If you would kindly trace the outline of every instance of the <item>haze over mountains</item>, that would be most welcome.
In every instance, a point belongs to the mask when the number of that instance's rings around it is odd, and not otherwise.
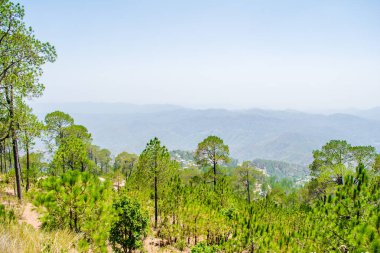
[[[77,124],[84,124],[91,132],[95,144],[108,148],[115,154],[122,151],[140,153],[149,139],[156,136],[171,150],[177,149],[184,150],[194,150],[201,140],[211,134],[220,136],[230,147],[231,155],[240,160],[252,160],[256,158],[286,161],[304,165],[310,163],[312,156],[311,151],[318,148],[331,139],[344,139],[355,145],[371,145],[380,150],[380,107],[369,110],[347,112],[328,115],[324,114],[316,114],[294,111],[282,111],[255,109],[247,110],[201,109],[192,109],[169,105],[136,105],[117,103],[68,103],[66,104],[33,104],[34,110],[41,117],[54,110],[59,110],[72,114]]]

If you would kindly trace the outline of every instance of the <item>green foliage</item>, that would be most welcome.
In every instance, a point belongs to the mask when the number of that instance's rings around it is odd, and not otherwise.
[[[353,176],[355,167],[359,164],[363,164],[367,169],[371,169],[374,164],[376,155],[375,148],[368,146],[353,146],[345,141],[337,140],[332,140],[324,145],[320,150],[313,151],[313,155],[314,159],[311,165],[309,166],[313,180],[313,183],[308,185],[310,196],[319,197],[324,194],[328,194],[334,192],[335,186],[344,184],[344,178],[348,176]]]
[[[216,136],[210,136],[199,143],[197,148],[195,152],[195,157],[198,164],[202,166],[211,166],[212,168],[214,188],[216,188],[217,177],[218,171],[218,165],[225,164],[230,161],[229,154],[229,146],[224,144],[223,140]]]
[[[380,171],[380,154],[378,154],[375,159],[375,161],[373,167],[374,172],[378,174]]]
[[[161,144],[158,138],[153,138],[155,139],[150,140],[146,147],[139,157],[137,170],[135,178],[139,185],[139,188],[144,186],[151,190],[154,196],[155,223],[154,223],[157,228],[159,207],[158,206],[159,196],[163,189],[161,186],[171,178],[171,176],[175,174],[177,169],[177,164],[173,161],[171,161],[169,152],[165,146],[161,146]]]
[[[54,152],[53,160],[50,167],[50,172],[55,175],[59,175],[60,173],[64,173],[68,170],[77,170],[84,171],[89,170],[94,173],[97,172],[97,163],[92,160],[95,156],[94,151],[96,151],[96,156],[102,150],[94,149],[91,143],[91,135],[85,126],[74,124],[74,119],[69,115],[60,111],[55,111],[45,116],[46,131],[48,148]]]
[[[0,204],[0,224],[9,224],[16,221],[16,217],[14,212],[13,209],[7,210],[7,208],[2,204]]]
[[[54,47],[47,43],[37,39],[32,28],[27,26],[24,21],[24,9],[20,4],[16,4],[8,0],[2,0],[0,3],[0,64],[0,111],[2,119],[1,132],[0,140],[2,141],[8,138],[12,138],[13,160],[15,170],[17,193],[18,198],[22,200],[21,179],[21,169],[19,163],[19,148],[20,130],[24,130],[24,141],[29,144],[34,133],[33,128],[37,126],[32,125],[30,130],[25,123],[25,114],[30,114],[25,103],[26,98],[31,98],[41,96],[44,86],[40,81],[43,71],[42,66],[48,62],[54,62],[56,58],[56,53]]]
[[[31,184],[35,184],[36,183],[39,176],[43,175],[43,170],[47,168],[47,164],[43,161],[44,157],[42,152],[34,152],[29,154],[29,160],[30,166],[28,170],[27,167],[27,156],[25,155],[20,158],[21,166],[23,169],[23,176],[24,174],[26,178],[28,178]]]
[[[360,163],[364,164],[364,166],[369,167],[373,165],[376,155],[375,149],[370,146],[352,146],[345,141],[339,140],[332,140],[324,145],[321,150],[317,150],[313,151],[314,162],[310,165],[311,175],[317,177],[322,174],[326,174],[330,176],[332,180],[341,185],[346,170],[353,169]]]
[[[91,246],[103,251],[106,247],[106,242],[112,220],[111,204],[110,200],[112,196],[111,189],[111,185],[107,181],[103,183],[96,177],[86,172],[73,171],[69,171],[58,176],[52,176],[46,179],[41,182],[41,189],[37,194],[35,205],[42,205],[46,211],[42,219],[44,228],[49,230],[67,228],[78,233],[82,233],[84,237],[82,244],[83,247]]]
[[[148,219],[146,215],[142,211],[139,204],[137,202],[133,202],[127,197],[123,195],[118,199],[114,201],[113,206],[114,211],[116,215],[116,218],[111,227],[109,240],[115,252],[125,252],[123,253],[131,252],[141,247],[142,243],[142,237],[145,234],[148,223]]]
[[[256,195],[260,194],[261,190],[257,191],[257,185],[262,184],[260,185],[264,184],[265,178],[265,176],[262,171],[258,170],[252,166],[253,165],[249,162],[243,162],[243,164],[242,165],[237,167],[234,171],[235,181],[236,179],[235,189],[237,192],[246,196],[245,199],[250,203],[253,196]]]
[[[20,5],[7,0],[2,0],[0,7],[0,58],[1,56],[0,78],[2,87],[9,92],[12,88],[16,99],[23,100],[18,96],[29,97],[41,95],[44,87],[39,81],[39,77],[43,74],[42,67],[46,62],[53,62],[56,57],[55,48],[48,43],[39,41],[35,36],[33,30],[24,23],[24,8]]]
[[[335,250],[343,245],[351,252],[369,251],[371,247],[375,247],[377,242],[380,238],[380,224],[379,219],[380,211],[378,207],[380,194],[379,184],[379,178],[369,178],[368,173],[363,164],[359,164],[356,173],[345,177],[344,184],[338,187],[334,193],[327,196],[322,200],[316,201],[313,211],[315,216],[320,222],[315,223],[316,229],[321,229],[324,233],[320,233],[316,239],[322,243],[326,243],[326,249],[331,250]]]
[[[114,168],[115,170],[119,170],[127,179],[130,177],[131,177],[133,171],[136,165],[138,160],[138,156],[134,154],[130,154],[126,152],[122,152],[116,156],[114,164]]]
[[[197,163],[203,166],[212,166],[223,163],[228,163],[229,161],[229,148],[228,146],[224,144],[223,140],[216,136],[209,136],[201,142],[199,143],[195,153],[195,156]]]
[[[43,123],[38,120],[37,116],[34,115],[31,108],[24,104],[19,104],[18,119],[19,123],[19,127],[21,131],[21,140],[23,145],[26,152],[35,145],[35,139],[41,136],[41,134],[44,129]]]
[[[191,250],[191,253],[213,253],[220,252],[220,247],[216,245],[208,245],[204,243],[198,243],[198,244],[194,246]]]
[[[102,171],[108,172],[111,160],[111,152],[107,149],[104,148],[99,151],[99,155],[100,165]]]
[[[55,111],[46,115],[45,117],[46,133],[48,138],[47,141],[49,147],[52,147],[52,143],[50,143],[54,140],[55,141],[55,145],[59,145],[61,140],[64,136],[64,128],[70,126],[74,124],[74,119],[69,115],[63,112],[59,111]]]
[[[88,131],[87,128],[82,125],[71,125],[62,129],[63,138],[68,138],[72,137],[80,139],[84,141],[85,142],[90,142],[91,140],[91,135]]]
[[[69,137],[61,140],[61,142],[57,151],[54,156],[52,163],[52,170],[51,172],[57,175],[61,173],[65,173],[68,170],[76,170],[85,171],[88,162],[86,145],[81,139],[74,137]]]

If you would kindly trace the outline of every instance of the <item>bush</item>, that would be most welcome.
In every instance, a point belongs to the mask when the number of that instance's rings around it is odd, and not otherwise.
[[[148,217],[141,210],[140,206],[137,202],[133,202],[125,196],[120,197],[122,198],[116,200],[113,204],[113,208],[116,214],[116,218],[111,227],[109,240],[115,252],[132,252],[132,250],[138,249],[142,244],[142,236],[145,235],[146,230],[148,223]]]

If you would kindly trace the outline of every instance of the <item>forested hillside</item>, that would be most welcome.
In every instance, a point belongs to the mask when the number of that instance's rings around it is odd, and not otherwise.
[[[290,112],[207,110],[189,110],[167,106],[162,110],[152,106],[149,112],[110,114],[73,114],[60,110],[53,110],[37,117],[30,105],[30,100],[43,95],[44,85],[41,80],[44,65],[56,61],[56,50],[50,43],[41,41],[24,20],[24,7],[9,0],[0,0],[0,253],[35,252],[189,252],[194,253],[245,252],[380,252],[380,156],[375,147],[367,144],[378,144],[380,123],[353,116],[341,115],[324,116]],[[303,166],[277,161],[282,159],[301,161],[308,164]],[[257,156],[275,160],[252,159]],[[308,178],[302,182],[294,180],[300,177]],[[173,150],[184,147],[188,151]]]
[[[260,159],[255,159],[250,163],[259,169],[263,170],[268,176],[272,176],[278,179],[286,178],[289,179],[306,179],[309,173],[307,166],[289,163],[281,161]],[[170,152],[171,157],[175,160],[180,163],[181,167],[186,168],[200,167],[196,164],[196,160],[194,152],[178,150],[175,150]],[[229,163],[225,166],[233,168],[238,165],[238,160],[231,158]]]
[[[252,164],[257,167],[265,170],[269,175],[274,176],[280,179],[281,178],[305,179],[308,176],[309,172],[308,168],[305,166],[295,164],[287,163],[282,161],[268,160],[260,159],[256,159],[252,161]]]

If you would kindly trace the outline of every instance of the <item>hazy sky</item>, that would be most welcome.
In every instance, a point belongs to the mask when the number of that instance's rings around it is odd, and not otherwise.
[[[26,20],[34,29],[38,37],[55,45],[58,53],[58,61],[46,67],[43,80],[46,85],[46,91],[40,102],[76,102],[81,101],[104,102],[122,102],[142,104],[160,103],[199,107],[221,107],[236,108],[259,107],[279,109],[321,109],[366,108],[380,105],[380,1],[320,0],[277,1],[265,0],[217,0],[157,1],[135,0],[131,1],[101,0],[22,0],[26,10]]]

